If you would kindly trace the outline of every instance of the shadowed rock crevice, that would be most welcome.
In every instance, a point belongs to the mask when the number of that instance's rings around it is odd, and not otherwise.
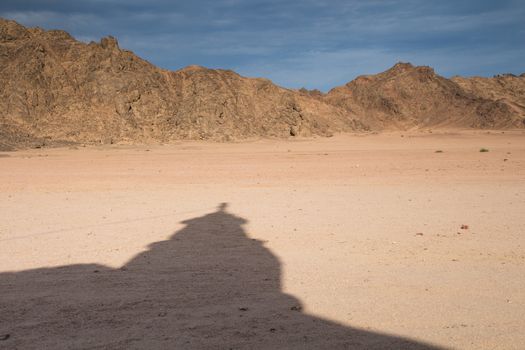
[[[226,204],[221,204],[215,212],[183,221],[186,226],[177,232],[168,240],[154,243],[119,269],[92,264],[63,266],[0,274],[0,335],[10,335],[0,342],[0,347],[27,349],[97,348],[242,349],[434,349],[435,347],[399,337],[347,327],[303,312],[300,300],[283,292],[281,286],[281,265],[277,257],[259,241],[248,237],[243,227],[248,221],[227,211]]]

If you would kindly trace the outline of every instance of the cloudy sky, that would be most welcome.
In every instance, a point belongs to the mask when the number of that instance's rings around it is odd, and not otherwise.
[[[0,0],[0,16],[15,20],[27,26],[38,26],[48,29],[64,29],[82,41],[98,40],[108,34],[117,37],[122,48],[130,49],[140,56],[161,67],[176,70],[192,63],[214,68],[232,69],[243,75],[268,77],[282,86],[294,88],[304,87],[324,90],[345,83],[359,75],[383,71],[399,61],[432,66],[442,75],[475,75],[488,76],[508,72],[518,74],[525,72],[525,1],[520,0],[298,0],[97,0]]]

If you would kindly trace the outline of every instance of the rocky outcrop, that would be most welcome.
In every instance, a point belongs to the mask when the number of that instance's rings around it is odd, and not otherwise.
[[[470,78],[454,77],[451,79],[463,89],[473,95],[486,100],[496,101],[498,106],[510,112],[514,119],[516,126],[520,126],[520,119],[525,127],[525,73],[518,76],[511,74],[502,74],[492,78],[474,77]]]
[[[525,98],[525,94],[522,87],[525,79],[516,77],[494,78],[514,81],[501,89],[499,95],[492,93],[492,86],[476,84],[477,80],[461,78],[447,79],[436,74],[432,68],[424,66],[417,67],[407,63],[398,63],[388,71],[375,75],[361,76],[343,86],[332,89],[324,98],[326,102],[360,116],[375,129],[402,129],[418,127],[508,128],[513,127],[523,127],[524,114],[502,100],[502,96],[515,95],[516,101]]]
[[[336,132],[366,129],[366,125],[344,110],[304,96],[298,92],[278,87],[268,80],[245,78],[232,71],[208,69],[203,67],[191,66],[178,71],[161,70],[129,51],[120,49],[117,40],[112,37],[103,38],[99,43],[92,42],[88,44],[79,42],[63,31],[47,31],[37,28],[26,28],[13,21],[0,20],[0,123],[3,148],[59,143],[167,142],[182,139],[232,140],[254,137],[326,136]]]

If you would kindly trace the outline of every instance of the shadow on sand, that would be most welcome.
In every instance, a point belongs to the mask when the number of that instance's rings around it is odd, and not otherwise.
[[[185,227],[173,235],[170,240],[153,243],[148,248],[119,269],[91,264],[38,269],[0,275],[0,348],[21,349],[42,348],[158,349],[240,349],[435,349],[435,347],[398,337],[346,327],[302,312],[300,300],[282,292],[280,261],[259,241],[249,238],[243,228],[246,220],[228,212],[224,203],[215,212],[184,221]]]

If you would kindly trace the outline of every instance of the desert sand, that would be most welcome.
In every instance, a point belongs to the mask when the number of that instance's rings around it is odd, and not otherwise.
[[[370,135],[340,135],[330,138],[300,139],[292,141],[264,140],[236,143],[182,142],[169,145],[143,146],[112,145],[0,152],[0,349],[122,348],[213,349],[393,348],[520,349],[525,348],[525,132],[521,131],[443,131]]]

